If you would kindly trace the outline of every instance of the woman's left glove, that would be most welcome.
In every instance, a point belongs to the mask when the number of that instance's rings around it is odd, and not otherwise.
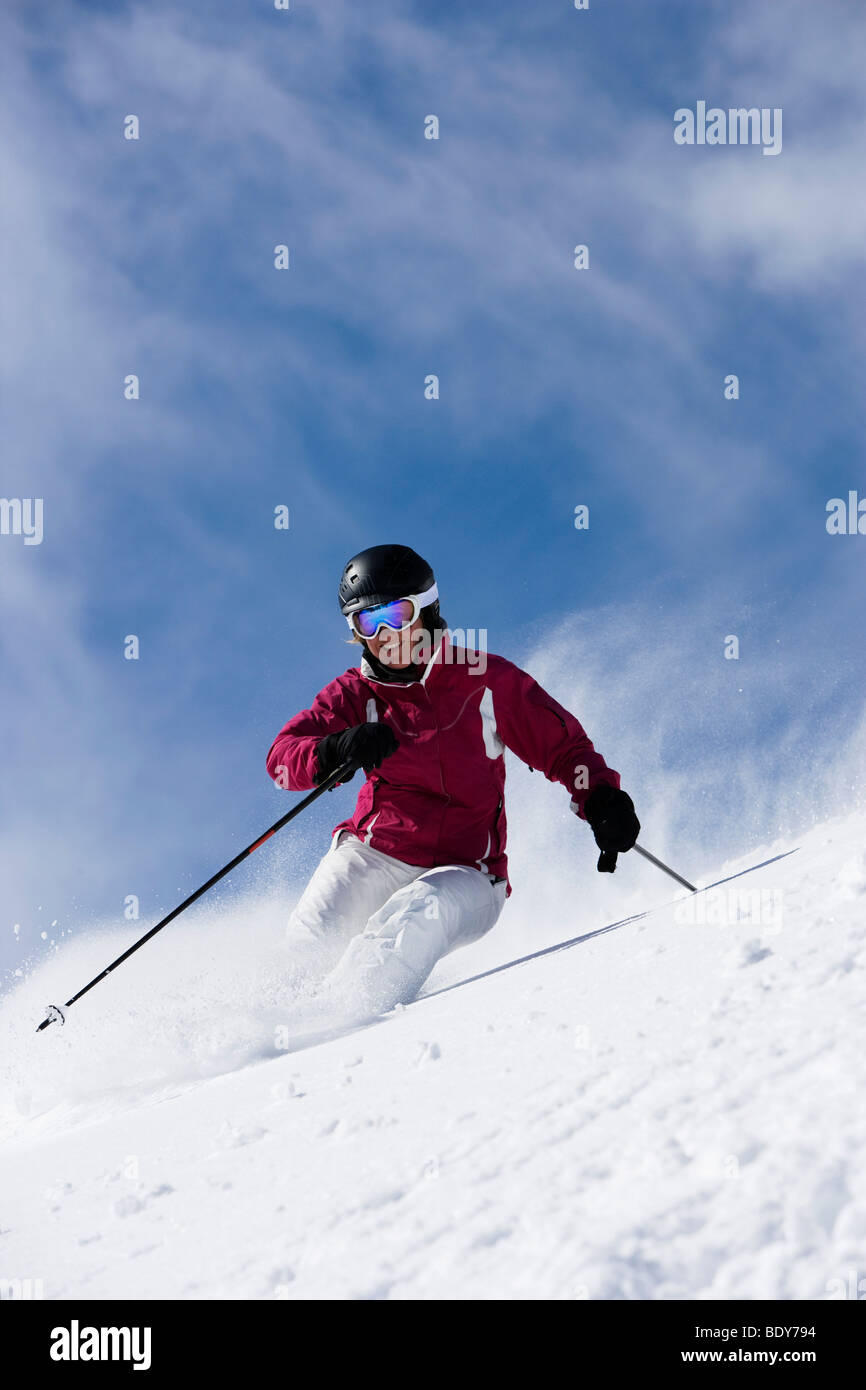
[[[626,792],[607,784],[600,784],[591,791],[584,805],[584,815],[594,834],[596,842],[601,852],[597,867],[599,872],[614,872],[618,853],[626,852],[634,846],[641,829],[632,800]]]

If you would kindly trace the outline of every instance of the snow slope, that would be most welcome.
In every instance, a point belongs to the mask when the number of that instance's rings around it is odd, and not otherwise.
[[[423,999],[379,1022],[333,1035],[338,1023],[282,998],[277,903],[259,904],[248,922],[220,918],[161,937],[73,1010],[67,1027],[33,1033],[46,1000],[64,997],[128,943],[116,933],[74,940],[20,983],[1,1010],[4,1143],[0,1155],[0,1277],[42,1279],[45,1298],[742,1299],[839,1298],[866,1279],[866,1110],[863,1099],[866,858],[862,815],[809,831],[793,854],[727,886],[764,891],[765,920],[687,922],[681,893],[649,867],[628,867],[653,913],[569,948]],[[514,939],[506,930],[448,960],[430,989],[506,960]],[[704,876],[704,883],[794,846],[772,844]],[[564,902],[560,931],[548,923],[548,941],[580,932],[573,903]],[[747,910],[719,889],[714,914]],[[232,947],[232,968],[214,983],[215,965]],[[172,960],[189,967],[173,984]]]

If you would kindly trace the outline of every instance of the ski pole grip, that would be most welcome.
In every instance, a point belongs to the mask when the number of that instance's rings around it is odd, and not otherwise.
[[[360,766],[359,762],[349,759],[331,774],[328,780],[332,780],[328,790],[332,791],[338,786],[352,779]]]

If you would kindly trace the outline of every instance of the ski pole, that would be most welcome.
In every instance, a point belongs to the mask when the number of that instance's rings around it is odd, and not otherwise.
[[[63,1007],[68,1008],[192,904],[201,897],[271,837],[326,791],[332,789],[342,780],[354,774],[358,767],[355,763],[348,761],[327,777],[323,783],[300,801],[255,841],[234,858],[116,959],[103,971],[69,999]],[[38,1025],[36,1032],[41,1031],[56,1020],[63,1024],[66,1017],[57,1005],[47,1005],[47,1017]]]
[[[698,892],[697,888],[649,852],[636,843],[633,847],[636,852],[667,874],[673,879],[692,892]]]

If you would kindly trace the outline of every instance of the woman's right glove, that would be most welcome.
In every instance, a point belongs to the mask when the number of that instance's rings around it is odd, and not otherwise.
[[[380,766],[385,757],[389,756],[397,750],[399,743],[390,727],[385,723],[369,722],[323,737],[316,746],[317,768],[313,783],[318,785],[345,762],[352,762],[354,766],[351,773],[343,781],[350,781],[359,765],[367,771]]]

